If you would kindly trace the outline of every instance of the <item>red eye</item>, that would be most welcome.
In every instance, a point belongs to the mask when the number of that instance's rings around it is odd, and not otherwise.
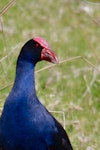
[[[39,46],[39,44],[37,42],[35,46],[37,49]]]

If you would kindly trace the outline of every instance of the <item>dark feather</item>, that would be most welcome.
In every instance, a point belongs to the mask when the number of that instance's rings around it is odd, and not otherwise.
[[[0,150],[72,150],[72,146],[71,145],[68,137],[64,129],[63,128],[56,120],[46,109],[40,102],[37,97],[35,89],[34,72],[34,68],[37,62],[43,59],[53,62],[58,62],[58,60],[56,56],[45,41],[42,38],[38,37],[40,38],[35,38],[35,40],[32,39],[25,44],[22,49],[19,55],[17,63],[16,71],[16,75],[14,85],[9,95],[6,100],[2,114],[0,120]]]

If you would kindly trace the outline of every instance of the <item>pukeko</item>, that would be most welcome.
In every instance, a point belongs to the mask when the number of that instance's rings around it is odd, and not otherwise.
[[[34,76],[34,70],[36,63],[42,60],[45,60],[54,63],[58,63],[58,59],[54,52],[51,49],[48,44],[43,38],[39,37],[35,37],[27,42],[26,43],[22,48],[17,61],[16,74],[15,81],[12,89],[9,95],[6,100],[2,114],[0,120],[0,150],[72,150],[72,147],[69,139],[65,131],[61,125],[48,111],[40,102],[36,94]]]

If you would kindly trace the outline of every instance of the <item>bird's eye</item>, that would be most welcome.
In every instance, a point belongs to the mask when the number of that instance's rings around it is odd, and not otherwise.
[[[35,47],[38,48],[39,46],[38,42],[37,44],[36,42]]]

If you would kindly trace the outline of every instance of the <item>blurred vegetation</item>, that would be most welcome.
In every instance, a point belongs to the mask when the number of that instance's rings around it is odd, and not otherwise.
[[[100,70],[100,8],[100,4],[96,5],[88,2],[84,0],[58,0],[34,0],[30,0],[26,1],[20,0],[16,1],[15,5],[9,8],[0,18],[0,104],[1,108],[2,108],[6,98],[9,93],[11,89],[11,86],[14,80],[15,74],[16,63],[17,57],[22,46],[25,42],[34,36],[40,35],[46,39],[58,56],[60,60],[64,60],[72,57],[79,56],[85,57],[88,60],[93,64]],[[60,122],[66,126],[66,130],[71,140],[74,150],[99,150],[100,144],[100,132],[99,134],[100,126],[100,72],[95,70],[91,65],[81,59],[76,60],[72,61],[58,65],[50,69],[45,70],[39,73],[36,73],[36,87],[38,96],[42,103],[57,117]],[[51,65],[46,62],[42,62],[37,65],[36,70]],[[9,0],[1,0],[0,5],[0,11],[9,3]],[[61,112],[64,112],[65,118],[65,123],[64,121]]]

